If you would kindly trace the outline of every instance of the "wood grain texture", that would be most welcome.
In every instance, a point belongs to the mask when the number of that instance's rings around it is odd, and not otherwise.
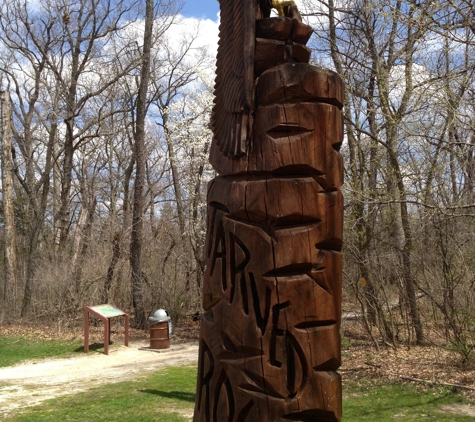
[[[292,19],[284,17],[271,17],[273,18],[261,19],[256,22],[256,38],[262,38],[273,39],[279,41],[286,41],[290,39],[293,23]]]
[[[245,154],[250,137],[253,90],[254,83],[253,74],[254,61],[255,27],[256,6],[254,0],[242,0],[238,1],[220,0],[221,18],[217,58],[217,73],[215,81],[215,104],[212,111],[211,124],[214,135],[213,143],[225,156],[238,157]]]
[[[273,17],[256,21],[256,38],[264,38],[282,41],[290,41],[304,45],[308,42],[313,31],[311,27],[302,23],[303,22],[285,17]]]
[[[258,105],[276,104],[280,102],[287,103],[311,101],[314,102],[318,101],[332,104],[342,109],[344,92],[340,77],[335,72],[304,63],[291,63],[272,68],[263,74],[257,82],[256,91],[256,98]]]
[[[261,38],[257,38],[256,42],[254,60],[254,76],[257,77],[267,70],[280,64],[292,62],[308,63],[312,51],[307,47],[303,45],[290,42],[286,42]]]
[[[259,38],[255,43],[254,69],[264,69],[255,82],[252,132],[244,155],[231,157],[213,143],[210,160],[219,174],[208,186],[208,227],[205,250],[206,268],[204,278],[198,379],[194,422],[272,422],[276,421],[341,422],[341,380],[337,370],[341,362],[340,339],[342,264],[343,200],[340,190],[343,180],[342,158],[339,151],[343,138],[343,121],[342,116],[343,88],[341,80],[334,72],[295,62],[296,57],[288,50],[296,44],[292,36],[300,39],[304,48],[307,30],[284,18],[269,18],[257,23]],[[275,66],[283,49],[285,63]]]
[[[305,45],[309,40],[313,32],[312,27],[304,24],[299,20],[293,19],[292,21],[291,40],[296,43],[299,43]]]

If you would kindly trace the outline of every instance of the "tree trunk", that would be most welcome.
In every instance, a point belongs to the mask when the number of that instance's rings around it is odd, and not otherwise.
[[[106,279],[103,290],[101,296],[102,297],[101,302],[104,303],[109,303],[110,292],[113,282],[115,273],[115,269],[121,257],[121,240],[122,238],[121,233],[116,233],[113,238],[111,263],[110,263],[107,272]]]
[[[401,251],[403,272],[402,276],[407,300],[408,300],[411,319],[411,324],[415,331],[417,344],[422,344],[424,341],[424,337],[422,323],[420,317],[415,290],[415,285],[412,273],[412,262],[411,258],[413,239],[407,204],[407,200],[403,177],[396,154],[391,145],[388,148],[390,164],[392,168],[396,181],[397,187],[397,191],[400,203],[398,211],[400,212],[400,231],[401,243],[400,247]]]
[[[73,270],[73,281],[75,286],[76,302],[79,303],[84,298],[83,291],[84,288],[81,281],[85,262],[85,259],[91,243],[92,233],[92,227],[94,218],[94,214],[97,204],[97,199],[93,196],[89,201],[84,203],[84,208],[81,209],[80,218],[75,235],[74,243],[73,256],[71,266]]]
[[[13,165],[11,135],[11,118],[10,97],[8,92],[2,90],[1,95],[2,140],[2,194],[4,213],[4,240],[5,244],[4,249],[5,268],[4,289],[4,309],[9,309],[13,316],[15,312],[15,294],[17,283],[17,278],[16,269],[17,265],[16,246],[13,195]]]
[[[53,146],[53,182],[52,191],[53,201],[53,213],[54,235],[54,246],[56,251],[59,244],[60,232],[59,216],[59,212],[61,205],[61,179],[60,156],[60,149],[57,141]]]
[[[147,99],[147,92],[150,73],[150,56],[152,41],[153,19],[153,0],[146,0],[146,9],[144,41],[140,82],[136,108],[136,125],[134,137],[134,152],[136,165],[133,208],[131,239],[130,252],[130,260],[132,275],[131,283],[132,287],[133,306],[135,313],[135,327],[141,329],[145,328],[145,312],[143,298],[142,281],[142,265],[141,261],[143,237],[143,214],[145,198],[144,194],[145,174],[145,120],[147,107],[146,103]]]

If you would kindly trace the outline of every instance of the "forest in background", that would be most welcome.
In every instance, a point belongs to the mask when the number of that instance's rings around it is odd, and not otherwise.
[[[0,270],[0,321],[49,319],[60,326],[82,323],[83,306],[110,302],[134,315],[137,327],[159,306],[168,310],[175,321],[199,311],[206,225],[206,184],[215,174],[206,162],[210,143],[209,116],[213,102],[214,52],[198,44],[199,28],[182,32],[174,30],[180,25],[180,5],[174,1],[79,0],[72,5],[64,0],[34,2],[3,0],[0,21],[0,79],[2,91],[2,189],[0,246],[4,256]],[[345,83],[345,140],[341,149],[345,163],[345,212],[343,317],[356,317],[375,346],[433,342],[457,352],[464,363],[475,358],[475,109],[475,6],[469,1],[383,0],[301,1],[302,16],[315,30],[311,43],[314,64],[337,70]]]
[[[203,264],[204,208],[206,183],[212,172],[206,165],[210,136],[208,125],[212,94],[212,73],[214,57],[197,43],[200,27],[180,32],[174,29],[181,25],[178,2],[168,1],[143,3],[131,1],[83,0],[72,5],[64,1],[29,3],[15,0],[2,2],[6,12],[0,18],[1,67],[2,89],[11,96],[11,155],[3,158],[3,248],[6,253],[2,284],[2,312],[7,320],[20,317],[49,318],[62,324],[79,322],[82,308],[88,304],[111,302],[129,311],[134,308],[139,326],[144,324],[144,318],[159,305],[173,313],[199,308],[199,288]],[[133,231],[139,223],[143,226],[138,243]],[[141,259],[138,267],[133,257],[138,248]],[[143,83],[147,67],[148,56],[148,83]]]

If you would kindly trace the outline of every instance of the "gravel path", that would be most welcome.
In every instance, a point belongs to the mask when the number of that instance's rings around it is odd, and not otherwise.
[[[99,353],[92,352],[76,357],[65,359],[51,359],[32,362],[11,367],[0,368],[0,419],[8,419],[8,415],[16,409],[32,406],[51,398],[80,392],[92,387],[117,381],[126,381],[167,366],[177,366],[196,363],[198,358],[198,341],[172,345],[169,349],[156,352],[148,350],[148,341],[144,340],[139,342],[131,342],[129,347],[122,346],[110,350],[109,356]],[[463,404],[444,405],[440,410],[454,415],[475,416],[475,406]]]
[[[130,343],[129,347],[122,346],[110,350],[108,356],[97,353],[91,353],[67,359],[60,359],[42,360],[10,367],[0,368],[0,419],[7,418],[10,413],[16,409],[35,405],[47,399],[79,392],[98,385],[119,381],[125,381],[167,366],[177,366],[196,363],[198,356],[198,342],[177,344],[159,352],[148,350],[148,341]]]

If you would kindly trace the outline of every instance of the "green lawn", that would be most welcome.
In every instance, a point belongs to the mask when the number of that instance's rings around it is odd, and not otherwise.
[[[35,407],[29,408],[15,416],[10,416],[8,420],[13,422],[58,421],[124,422],[153,421],[174,422],[189,421],[193,412],[195,393],[196,367],[171,367],[148,376],[131,381],[110,384],[68,397],[49,400]],[[438,388],[424,388],[394,384],[383,384],[365,380],[358,382],[350,381],[344,384],[343,422],[357,422],[370,421],[374,422],[403,421],[474,422],[473,416],[464,416],[442,413],[440,410],[443,405],[463,402],[462,398],[450,390]]]
[[[35,407],[29,408],[15,416],[9,416],[8,420],[14,422],[59,421],[104,422],[137,422],[141,421],[176,422],[189,421],[193,413],[196,383],[196,367],[171,367],[145,377],[140,377],[135,380],[104,385],[69,397],[63,397],[49,400]]]
[[[18,337],[0,336],[0,367],[11,366],[25,360],[38,359],[56,357],[66,357],[76,353],[82,353],[83,349],[82,340],[77,340],[65,341],[37,339],[33,337]]]
[[[91,389],[86,392],[46,401],[37,406],[8,417],[8,421],[71,421],[112,422],[159,421],[168,422],[189,421],[193,412],[196,380],[196,367],[179,367],[166,369],[144,377],[140,377],[135,380],[109,384]],[[343,422],[369,422],[406,421],[473,422],[475,417],[447,414],[439,411],[443,405],[463,402],[462,397],[449,389],[423,387],[416,385],[392,384],[383,380],[355,379],[349,377],[344,379]],[[81,341],[36,340],[32,338],[0,337],[0,367],[12,365],[24,360],[39,359],[47,357],[65,357],[84,352]],[[102,353],[103,345],[94,345],[91,349]]]
[[[376,421],[380,422],[393,421],[410,421],[471,422],[475,420],[473,416],[463,416],[439,412],[443,405],[465,402],[460,396],[446,388],[427,388],[397,384],[386,384],[365,380],[360,382],[349,381],[344,388],[343,411],[343,420],[350,422]]]

